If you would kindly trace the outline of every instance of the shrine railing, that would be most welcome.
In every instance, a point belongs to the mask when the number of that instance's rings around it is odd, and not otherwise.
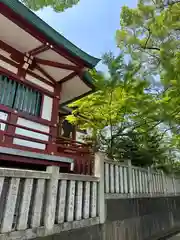
[[[39,123],[34,122],[21,118],[23,117],[18,117],[18,120],[14,123],[8,121],[8,115],[2,119],[2,116],[0,119],[0,123],[1,127],[0,132],[0,145],[5,147],[23,149],[21,150],[36,151],[42,153],[71,158],[74,162],[74,168],[72,173],[76,174],[93,175],[94,157],[90,147],[83,143],[77,142],[73,140],[64,138],[57,138],[51,134],[48,130],[48,126],[41,125],[43,127],[38,129]],[[49,146],[49,139],[56,139],[53,143],[53,153]],[[70,172],[70,167],[66,169]],[[11,131],[13,127],[14,131]]]
[[[75,159],[74,172],[75,173],[82,173],[86,175],[91,175],[93,174],[94,160],[94,155],[91,148],[88,144],[83,143],[70,139],[69,139],[62,137],[58,137],[56,143],[58,152],[66,154],[73,157]]]

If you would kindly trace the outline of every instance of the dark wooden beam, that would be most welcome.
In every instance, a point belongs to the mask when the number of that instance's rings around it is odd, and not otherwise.
[[[33,49],[30,51],[28,53],[33,56],[37,55],[41,53],[50,49],[50,45],[49,44],[47,45],[48,44],[44,45],[45,44],[41,45],[38,47],[34,49]]]
[[[75,77],[77,74],[76,72],[73,72],[71,73],[67,76],[59,80],[58,82],[61,84]]]
[[[10,64],[15,67],[19,68],[20,65],[12,60],[8,58],[7,58],[4,56],[0,54],[0,60],[1,60],[9,64]]]
[[[37,64],[36,64],[35,68],[38,70],[47,78],[52,82],[56,84],[57,84],[57,81],[52,77],[41,67]]]
[[[12,65],[12,66],[17,68],[17,76],[19,76],[19,77],[24,79],[26,73],[25,69],[22,68],[22,65],[15,62],[10,59],[9,59],[4,56],[0,54],[0,60],[1,60],[11,65]]]
[[[20,71],[24,70],[22,69],[22,65],[19,64],[8,58],[7,58],[1,54],[0,55],[0,60],[1,60],[15,67],[17,67],[18,71],[18,76],[19,76],[23,77],[24,75],[24,73]],[[35,73],[29,68],[30,69],[27,69],[26,73],[27,73],[41,81],[53,87],[54,87],[54,82],[51,82],[47,80],[41,76]]]
[[[22,65],[19,69],[18,67],[18,73],[17,74],[20,79],[23,78],[21,79],[25,79],[26,71],[26,70],[22,68]]]
[[[35,58],[35,59],[37,63],[38,64],[45,65],[58,68],[70,70],[77,71],[79,71],[79,67],[67,64],[56,62],[51,61],[43,59],[37,58]]]
[[[44,78],[37,73],[34,72],[29,69],[27,71],[28,74],[43,82],[46,84],[50,85],[50,86],[54,87],[54,83],[53,83],[49,81],[45,78]]]
[[[0,49],[1,49],[9,53],[10,55],[11,53],[12,58],[18,62],[23,60],[24,56],[25,55],[16,49],[12,47],[6,43],[1,40],[0,41]]]

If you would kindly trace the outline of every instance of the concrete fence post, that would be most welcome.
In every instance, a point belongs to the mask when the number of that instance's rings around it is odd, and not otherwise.
[[[173,192],[175,196],[176,194],[176,184],[174,174],[172,176],[173,188]]]
[[[164,172],[162,170],[161,172],[162,179],[163,193],[164,195],[168,195],[167,194],[166,181]]]
[[[46,209],[44,218],[45,228],[48,230],[52,230],[55,223],[55,218],[56,204],[57,194],[59,175],[59,167],[55,166],[48,166],[46,171],[50,173],[51,173],[51,178],[48,182],[47,187],[46,204]]]
[[[128,162],[128,184],[129,194],[132,198],[133,192],[133,180],[132,165],[131,160],[128,160],[127,164]]]
[[[148,167],[148,191],[150,195],[151,197],[153,192],[152,185],[152,173],[150,167]]]
[[[105,207],[105,202],[104,185],[104,163],[105,155],[101,152],[99,152],[95,154],[95,177],[98,177],[99,179],[98,196],[98,213],[100,220],[100,224],[102,224],[104,223],[106,218]]]

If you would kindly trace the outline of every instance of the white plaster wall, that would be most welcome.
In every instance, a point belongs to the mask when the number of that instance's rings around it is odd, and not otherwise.
[[[44,98],[42,110],[42,115],[41,117],[46,120],[51,121],[52,114],[53,100],[52,98],[45,95],[44,94]]]
[[[16,74],[17,74],[18,70],[18,69],[10,64],[7,63],[1,60],[0,61],[0,66],[3,67],[3,68],[8,70]]]
[[[43,132],[49,133],[49,129],[50,130],[48,126],[38,123],[32,121],[19,117],[17,123],[19,125],[31,128],[32,129],[39,130]]]
[[[16,128],[15,132],[16,134],[25,136],[30,137],[36,139],[47,141],[48,141],[49,137],[46,135],[38,133],[32,131],[26,130],[22,128]]]
[[[45,144],[34,142],[21,139],[15,138],[13,140],[13,144],[14,144],[27,147],[40,149],[41,150],[45,150],[46,146]]]
[[[8,115],[7,113],[0,111],[0,119],[6,121],[7,121]],[[6,125],[7,124],[2,123],[0,123],[0,130],[3,130],[4,132]]]
[[[18,118],[17,124],[23,126],[28,127],[35,130],[39,130],[46,133],[49,133],[50,130],[49,127],[42,124],[38,123],[28,120],[22,118]],[[48,141],[49,138],[50,137],[44,134],[38,133],[20,128],[21,127],[17,127],[15,131],[15,133],[20,135],[30,137],[36,139],[47,141]],[[14,138],[13,141],[13,143],[19,145],[34,148],[40,149],[44,150],[46,148],[46,144],[44,144],[36,142],[24,140],[22,139]]]
[[[51,86],[34,77],[29,74],[26,74],[26,80],[30,81],[30,82],[39,86],[51,92],[54,92],[54,88]]]

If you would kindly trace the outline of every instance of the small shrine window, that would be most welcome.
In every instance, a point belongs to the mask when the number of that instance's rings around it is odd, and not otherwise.
[[[42,94],[37,91],[33,89],[15,81],[6,76],[2,75],[0,75],[0,104],[4,105],[17,110],[18,111],[25,112],[29,114],[30,115],[36,116],[40,116],[40,111],[42,99]]]

